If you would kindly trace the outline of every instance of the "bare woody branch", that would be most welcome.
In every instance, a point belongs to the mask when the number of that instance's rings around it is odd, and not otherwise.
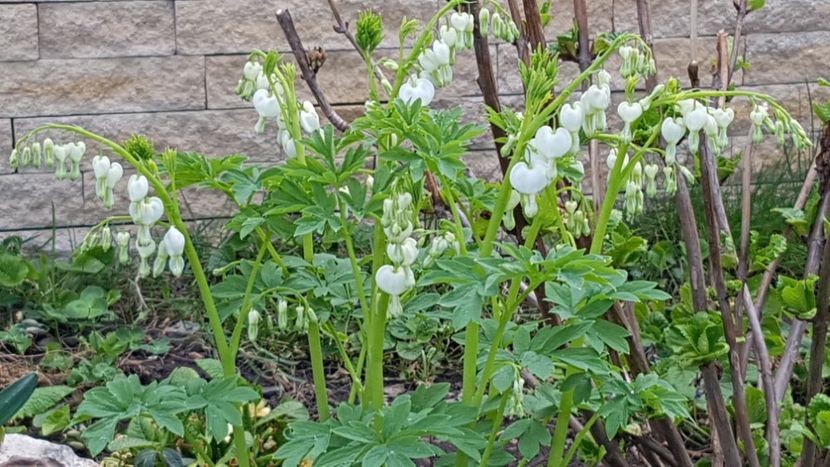
[[[311,68],[308,61],[308,57],[298,34],[297,33],[291,16],[288,9],[277,11],[276,15],[277,19],[290,46],[303,78],[312,94],[326,117],[338,130],[343,131],[347,129],[349,125],[343,118],[339,116],[330,104],[319,86],[316,78],[316,74]]]

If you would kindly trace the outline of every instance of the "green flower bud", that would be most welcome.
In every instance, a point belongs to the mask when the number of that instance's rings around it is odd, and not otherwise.
[[[19,167],[19,160],[18,151],[17,149],[13,149],[9,157],[9,165],[11,169],[11,170],[16,171]]]
[[[480,32],[483,37],[489,34],[489,27],[490,13],[487,8],[482,8],[479,13],[479,22]]]
[[[45,162],[47,168],[52,168],[54,164],[54,143],[50,138],[46,138],[43,143],[43,151]]]
[[[21,155],[21,165],[24,167],[30,165],[32,156],[31,152],[31,148],[27,146],[23,148]]]
[[[42,168],[42,150],[40,142],[34,142],[31,147],[32,149],[32,165],[37,168]]]
[[[258,335],[258,327],[260,319],[260,314],[256,309],[252,309],[248,312],[247,319],[247,335],[250,342],[255,343],[257,339]]]
[[[285,331],[288,326],[288,303],[284,300],[279,300],[277,307],[277,323],[279,329]]]
[[[166,247],[166,243],[162,241],[159,243],[156,256],[153,265],[153,269],[152,271],[153,277],[157,277],[163,273],[169,256]]]
[[[118,253],[119,263],[123,265],[129,263],[129,255],[130,233],[126,231],[116,233],[116,241],[118,249]]]
[[[100,238],[100,243],[102,248],[105,252],[109,250],[112,244],[112,235],[111,230],[109,226],[106,226],[101,229]]]
[[[307,327],[305,316],[305,308],[302,306],[297,306],[295,309],[296,313],[295,328],[296,331],[303,332]]]

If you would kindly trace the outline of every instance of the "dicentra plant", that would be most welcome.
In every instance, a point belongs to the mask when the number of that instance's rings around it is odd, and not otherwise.
[[[514,461],[507,444],[518,437],[520,456],[527,461],[546,449],[549,466],[567,466],[583,441],[601,434],[612,439],[641,421],[689,419],[689,401],[655,372],[630,377],[619,365],[619,357],[629,353],[629,331],[606,317],[616,303],[654,304],[671,298],[651,282],[631,279],[607,254],[608,232],[642,212],[645,197],[656,194],[658,179],[669,194],[677,189],[678,177],[695,182],[679,146],[685,140],[693,156],[705,145],[717,154],[728,145],[727,130],[735,115],[731,108],[710,108],[704,100],[720,96],[750,99],[755,127],[789,135],[798,146],[809,144],[802,128],[770,97],[750,91],[682,90],[673,78],[644,96],[635,93],[636,84],[655,71],[651,52],[638,35],[624,34],[606,37],[596,59],[570,83],[558,83],[558,56],[545,49],[534,50],[528,64],[518,65],[525,92],[524,108],[488,112],[489,120],[508,136],[498,142],[508,163],[505,180],[491,183],[466,174],[468,147],[482,129],[463,123],[461,111],[430,109],[436,90],[450,84],[456,55],[473,46],[473,28],[511,41],[517,34],[508,14],[494,2],[477,17],[454,10],[463,2],[452,0],[425,24],[406,19],[400,27],[400,52],[393,58],[375,56],[383,35],[382,19],[371,12],[360,15],[356,38],[366,65],[370,99],[364,113],[341,134],[321,122],[311,102],[299,103],[295,87],[296,69],[273,51],[251,52],[236,93],[252,102],[259,116],[255,130],[273,134],[287,159],[273,166],[245,164],[244,156],[211,158],[170,149],[158,154],[138,137],[120,144],[72,125],[46,125],[21,138],[12,157],[13,164],[55,163],[57,177],[78,178],[84,143],[56,144],[38,139],[47,132],[71,133],[92,141],[136,171],[128,184],[130,218],[139,230],[134,244],[140,258],[139,275],[183,272],[185,256],[200,292],[225,379],[237,381],[237,359],[244,332],[254,342],[263,316],[275,316],[277,327],[307,334],[319,421],[294,422],[287,431],[287,442],[271,455],[258,455],[256,462],[281,459],[284,465],[414,465],[413,459],[440,457],[457,464],[502,465]],[[464,353],[460,400],[449,399],[449,384],[439,383],[388,401],[383,388],[388,323],[402,315],[427,308],[445,309]],[[222,280],[211,288],[179,207],[179,192],[193,186],[223,193],[239,207],[227,227],[255,245],[255,258],[236,261],[216,273]],[[682,328],[684,357],[694,366],[705,367],[723,356],[721,323],[703,309]],[[583,149],[593,140],[609,147],[606,189],[596,210],[583,189]],[[323,356],[323,338],[332,341],[353,385],[351,396],[331,413]],[[103,206],[111,208],[123,169],[105,155],[91,161]],[[562,325],[515,319],[529,296],[542,287]],[[609,123],[612,77],[604,64],[618,53],[625,90],[616,109],[622,128]],[[357,356],[348,352],[333,315],[350,316],[357,323],[361,346]],[[242,423],[233,429],[235,457],[242,467],[254,462]],[[357,248],[353,239],[359,227],[373,230],[370,248]],[[348,264],[349,275],[331,275],[332,251]],[[431,227],[425,222],[437,203],[449,214]],[[586,415],[569,446],[567,440],[573,414]],[[519,230],[513,212],[518,204],[528,225]],[[157,224],[168,230],[157,246],[153,234]],[[126,233],[116,235],[124,252],[131,250]],[[711,405],[728,418],[723,403]],[[95,228],[105,229],[118,215]],[[623,213],[615,209],[621,193]]]

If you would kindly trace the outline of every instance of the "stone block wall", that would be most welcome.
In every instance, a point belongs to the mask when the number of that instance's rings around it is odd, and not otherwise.
[[[358,115],[367,96],[365,73],[359,58],[346,40],[332,29],[333,21],[326,0],[0,0],[0,194],[0,237],[12,234],[48,237],[54,225],[63,245],[103,214],[94,197],[94,179],[87,161],[83,182],[56,182],[48,172],[19,174],[11,172],[5,159],[15,141],[37,125],[49,122],[74,123],[118,141],[138,132],[152,139],[159,149],[169,146],[215,155],[243,153],[260,162],[278,160],[274,134],[254,135],[255,111],[233,93],[247,54],[253,48],[290,50],[273,16],[278,8],[289,8],[306,47],[323,46],[328,57],[317,78],[338,111],[346,117]],[[815,86],[816,78],[830,75],[830,0],[767,0],[766,8],[747,17],[743,42],[750,67],[736,76],[738,84],[776,96],[809,130],[814,125],[810,100],[830,99],[830,90]],[[688,0],[651,0],[656,55],[660,77],[677,76],[685,83],[690,53]],[[337,0],[343,17],[353,23],[359,11],[371,7],[383,15],[387,31],[379,54],[396,54],[396,27],[403,17],[426,19],[441,6],[441,0]],[[470,118],[483,123],[483,109],[472,51],[460,54],[453,85],[438,92],[436,106],[461,106]],[[735,13],[731,0],[699,0],[698,53],[702,77],[707,77],[714,58],[714,36],[721,28],[731,31]],[[635,0],[589,0],[590,31],[637,31]],[[494,43],[491,47],[499,90],[506,105],[522,104],[515,49],[510,44]],[[469,157],[478,176],[493,177],[496,166],[490,138],[477,140]],[[192,220],[220,216],[228,211],[214,199],[185,192]],[[573,7],[569,0],[554,0],[547,39],[566,32],[572,23]],[[576,65],[563,64],[562,80],[575,75]],[[741,144],[746,129],[736,124],[736,144]],[[297,83],[302,98],[310,97],[303,83]],[[126,202],[119,202],[116,210],[126,211]],[[90,154],[99,149],[89,143]],[[767,159],[776,157],[771,149]]]

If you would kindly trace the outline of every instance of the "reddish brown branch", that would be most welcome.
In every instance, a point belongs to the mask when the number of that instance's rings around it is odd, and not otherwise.
[[[278,10],[276,14],[277,19],[290,46],[302,76],[312,94],[328,120],[340,131],[345,131],[349,125],[343,118],[339,116],[327,100],[316,79],[316,74],[309,65],[307,55],[300,38],[297,33],[291,16],[289,10]]]

